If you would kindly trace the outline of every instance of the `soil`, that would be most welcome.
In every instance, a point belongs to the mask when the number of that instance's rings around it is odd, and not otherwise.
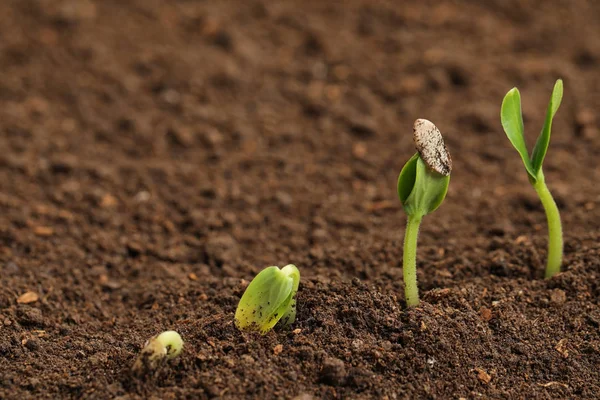
[[[524,0],[387,2],[363,0],[336,2],[315,1],[3,0],[0,9],[0,399],[137,399],[142,398],[369,399],[551,399],[600,398],[600,172],[597,155],[600,151],[600,2],[577,0],[543,2]],[[411,126],[416,118],[430,118],[444,134],[454,162],[449,195],[440,209],[424,219],[418,247],[418,277],[423,300],[419,308],[405,308],[401,264],[405,218],[396,194],[396,175],[414,151]],[[565,79],[565,98],[556,118],[544,174],[562,212],[565,235],[564,273],[544,281],[547,233],[544,213],[515,150],[508,143],[499,122],[499,106],[506,91],[516,85],[522,92],[526,129],[531,146],[542,124],[549,95],[556,77]],[[264,336],[238,332],[232,319],[244,287],[262,267],[295,263],[302,273],[297,320],[290,329],[277,328]],[[186,343],[182,356],[141,377],[131,373],[131,367],[148,337],[167,329],[179,330]]]

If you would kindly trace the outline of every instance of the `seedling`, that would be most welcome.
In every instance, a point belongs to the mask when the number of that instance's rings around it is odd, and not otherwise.
[[[538,195],[544,208],[547,219],[549,236],[548,245],[548,256],[545,277],[550,278],[560,271],[562,263],[563,247],[562,227],[558,208],[545,182],[542,166],[549,144],[553,118],[560,105],[563,94],[563,85],[562,80],[558,79],[555,84],[547,110],[544,124],[530,158],[526,145],[524,135],[524,127],[522,115],[520,94],[517,88],[511,89],[504,98],[501,109],[501,120],[504,131],[515,149],[519,152],[531,183]]]
[[[299,271],[294,265],[290,264],[280,269],[275,266],[268,267],[261,271],[250,283],[239,302],[235,316],[235,323],[240,330],[255,331],[265,334],[270,330],[281,320],[283,326],[287,326],[294,322],[296,315],[296,302],[294,298],[299,287],[300,277]]]
[[[182,352],[183,346],[183,341],[180,335],[174,331],[166,331],[153,337],[146,342],[139,356],[133,366],[134,372],[140,373],[144,371],[156,369],[165,359],[172,359],[176,357]]]
[[[424,216],[436,210],[442,203],[446,195],[449,185],[452,162],[450,155],[444,143],[442,135],[435,125],[428,120],[417,119],[413,127],[413,136],[418,152],[410,158],[401,171],[398,180],[398,194],[408,218],[404,244],[403,265],[403,273],[407,306],[415,306],[419,304],[419,299],[416,270],[417,238],[421,221]]]

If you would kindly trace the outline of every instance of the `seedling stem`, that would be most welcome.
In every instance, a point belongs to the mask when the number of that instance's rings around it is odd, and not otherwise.
[[[405,293],[406,301],[408,306],[415,306],[419,304],[419,298],[417,282],[416,265],[416,260],[417,244],[419,229],[422,218],[420,215],[409,215],[407,221],[407,225],[405,233],[403,264],[403,275],[405,287]]]
[[[543,173],[540,169],[537,180],[533,185],[540,199],[545,211],[547,218],[549,239],[548,237],[548,254],[547,265],[544,277],[549,278],[560,272],[563,252],[563,245],[562,228],[560,216],[558,208],[545,182]]]

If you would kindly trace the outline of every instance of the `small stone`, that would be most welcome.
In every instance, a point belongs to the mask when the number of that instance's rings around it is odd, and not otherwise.
[[[102,198],[100,202],[100,207],[105,208],[111,208],[117,205],[118,203],[117,199],[113,196],[110,194],[105,194]]]
[[[17,303],[22,304],[27,304],[35,302],[39,300],[39,296],[36,292],[28,291],[21,295],[17,298]]]
[[[524,235],[520,235],[515,239],[515,243],[518,244],[528,243],[530,242],[528,237]]]
[[[335,358],[326,358],[323,363],[320,374],[321,379],[324,383],[329,384],[334,386],[338,386],[343,385],[346,379],[346,369],[343,361]]]
[[[194,273],[189,273],[188,278],[193,281],[197,281],[198,279],[197,275]]]
[[[491,320],[493,315],[491,309],[488,308],[484,306],[482,306],[479,311],[480,317],[481,317],[483,321],[487,322]]]
[[[283,350],[283,345],[281,344],[279,344],[274,347],[273,351],[275,355],[279,355]]]
[[[151,195],[149,192],[145,191],[140,191],[134,196],[134,200],[139,203],[143,203],[148,201],[151,197]]]
[[[44,226],[38,226],[33,229],[34,234],[36,234],[38,236],[47,237],[53,235],[54,231],[53,228]]]
[[[557,344],[555,348],[564,358],[568,358],[569,352],[567,348],[567,340],[566,338],[562,338]]]
[[[486,384],[487,384],[491,381],[492,377],[484,370],[480,368],[475,368],[476,373],[477,371],[477,376],[479,380]]]

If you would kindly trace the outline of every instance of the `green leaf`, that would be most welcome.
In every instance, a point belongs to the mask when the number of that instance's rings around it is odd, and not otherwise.
[[[291,324],[295,319],[296,314],[294,297],[298,289],[300,278],[300,273],[294,265],[290,264],[280,270],[277,266],[272,266],[264,269],[250,283],[239,302],[235,317],[236,326],[242,330],[258,331],[263,334],[268,333],[281,319],[285,326]]]
[[[415,183],[416,177],[417,160],[419,157],[419,153],[415,153],[404,166],[401,171],[398,178],[397,188],[400,201],[404,204],[412,191]]]
[[[536,174],[532,166],[527,149],[524,134],[524,128],[522,115],[520,94],[517,88],[513,88],[504,97],[501,108],[501,120],[503,128],[508,138],[514,147],[519,153],[522,159],[526,169],[531,178],[535,181],[536,179]]]
[[[417,152],[409,161],[401,171],[398,181],[398,193],[404,209],[408,215],[421,217],[435,211],[441,204],[446,196],[450,180],[450,176],[445,176],[428,168]]]
[[[550,101],[548,105],[546,116],[543,128],[537,140],[532,154],[531,161],[533,171],[536,177],[537,178],[542,166],[549,144],[553,119],[561,103],[563,92],[563,83],[561,79],[558,79],[555,84],[553,90]]]

